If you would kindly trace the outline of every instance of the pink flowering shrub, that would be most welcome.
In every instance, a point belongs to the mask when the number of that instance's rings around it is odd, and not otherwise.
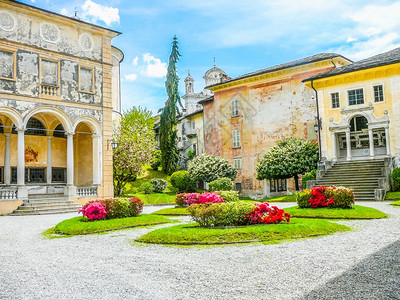
[[[186,193],[178,194],[175,200],[176,204],[179,206],[189,206],[193,204],[217,203],[220,203],[225,202],[223,198],[216,193],[213,193],[207,192],[202,194],[198,193]]]
[[[338,208],[351,209],[355,201],[354,194],[353,190],[344,187],[326,186],[319,186],[311,189],[307,189],[303,191],[296,194],[296,200],[298,204],[299,208],[318,208],[323,207],[334,208]]]
[[[98,220],[103,220],[106,218],[107,212],[105,208],[101,203],[97,202],[92,202],[94,203],[89,203],[83,207],[79,211],[79,213],[82,213],[84,217],[88,217],[86,218],[91,221]]]
[[[255,207],[251,213],[247,214],[248,219],[251,224],[277,224],[283,222],[290,222],[290,213],[285,213],[283,209],[279,209],[278,207],[274,206],[270,206],[270,204],[266,202],[261,203],[254,203]]]

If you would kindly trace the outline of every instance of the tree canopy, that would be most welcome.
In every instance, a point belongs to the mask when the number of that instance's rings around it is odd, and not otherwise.
[[[113,149],[113,161],[114,189],[115,195],[121,195],[127,182],[134,181],[138,175],[142,173],[142,166],[151,162],[155,147],[155,133],[153,129],[154,125],[154,120],[150,111],[144,108],[137,108],[133,107],[131,110],[125,111],[118,125],[114,128],[113,139],[118,145],[117,149]]]
[[[232,180],[236,179],[237,171],[233,166],[229,164],[227,160],[221,157],[213,155],[202,154],[202,155],[197,156],[190,161],[188,165],[188,171],[191,178],[195,180],[201,180],[205,182],[211,182],[218,179],[223,177],[227,177]]]
[[[170,175],[179,168],[178,162],[179,158],[177,146],[177,132],[175,128],[176,122],[176,116],[179,112],[178,105],[182,106],[178,90],[179,84],[179,78],[177,74],[176,65],[180,55],[176,36],[175,36],[172,43],[171,55],[170,53],[168,68],[165,85],[168,98],[164,106],[161,110],[160,123],[160,139],[161,161],[162,171]]]
[[[298,174],[303,174],[317,168],[318,158],[318,144],[313,142],[302,139],[288,138],[281,141],[279,141],[277,145],[269,149],[269,150],[257,165],[257,179],[261,180],[266,179],[272,179],[289,178],[294,177],[296,185],[296,190],[299,190],[298,179]]]

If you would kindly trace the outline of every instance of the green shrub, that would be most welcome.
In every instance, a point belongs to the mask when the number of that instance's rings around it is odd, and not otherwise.
[[[161,165],[161,150],[156,150],[153,155],[153,158],[151,162],[150,163],[151,168],[154,170],[158,171],[158,170]]]
[[[141,191],[146,194],[152,194],[154,191],[153,185],[149,182],[145,182],[143,183],[142,183],[139,189]]]
[[[223,198],[225,202],[234,202],[239,200],[239,192],[237,191],[218,191],[217,194]]]
[[[400,191],[400,168],[395,168],[392,172],[391,176],[392,178],[392,191]]]
[[[152,185],[155,193],[161,193],[167,188],[168,182],[166,180],[159,178],[154,178],[153,180],[152,178],[150,182]]]
[[[130,193],[134,194],[138,194],[139,193],[139,189],[140,188],[134,187],[130,189]]]
[[[211,191],[231,191],[233,188],[233,182],[230,178],[226,177],[222,177],[209,183],[209,187],[208,190]]]
[[[190,174],[186,171],[182,170],[183,171],[178,171],[173,173],[171,176],[170,181],[172,186],[178,189],[179,192],[194,192],[196,189],[197,181],[193,180],[189,175]]]
[[[189,149],[187,152],[187,158],[188,160],[192,160],[196,155],[196,151],[192,149]]]
[[[309,208],[311,207],[311,203],[307,201],[310,199],[311,199],[311,189],[306,189],[306,190],[296,193],[296,201],[300,209],[301,208]]]
[[[307,187],[307,181],[310,180],[315,180],[316,178],[316,174],[317,170],[315,169],[311,171],[310,172],[305,174],[302,179],[303,188],[306,189]]]
[[[194,204],[188,207],[188,211],[189,211],[194,221],[198,223],[203,227],[226,226],[239,226],[249,224],[249,219],[245,216],[250,213],[254,210],[255,206],[254,204],[249,203],[241,201],[236,202],[231,202],[208,204]]]
[[[84,211],[89,205],[95,203],[99,203],[103,205],[107,214],[105,219],[110,219],[131,217],[135,217],[142,212],[143,206],[143,202],[139,198],[134,197],[130,198],[117,198],[103,199],[91,201],[84,205],[80,211]]]

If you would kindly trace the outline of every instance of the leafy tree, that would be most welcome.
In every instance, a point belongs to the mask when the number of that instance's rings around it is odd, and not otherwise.
[[[201,180],[205,182],[210,182],[222,177],[227,177],[233,180],[236,178],[237,172],[232,165],[229,164],[227,160],[221,157],[212,155],[204,154],[197,156],[189,162],[188,167],[188,171],[190,176],[195,180]]]
[[[142,166],[149,163],[155,150],[155,134],[153,128],[154,124],[154,120],[150,111],[144,108],[137,108],[133,107],[131,110],[125,111],[118,125],[115,127],[113,135],[113,140],[118,143],[118,147],[113,150],[113,164],[114,186],[114,195],[121,195],[126,184],[128,182],[134,181],[138,175],[142,172]]]
[[[178,102],[182,108],[182,105],[178,91],[179,79],[176,70],[176,64],[179,59],[180,54],[178,50],[178,43],[176,35],[173,40],[171,53],[169,59],[168,70],[165,85],[168,98],[163,109],[161,109],[160,124],[160,139],[161,161],[162,171],[170,175],[179,168],[178,162],[179,158],[176,140],[177,138],[177,132],[175,127],[176,123],[176,116],[179,112],[177,104]]]
[[[257,166],[257,179],[261,180],[266,179],[272,179],[289,178],[294,177],[295,180],[296,190],[299,190],[298,175],[303,174],[317,168],[318,156],[318,146],[316,143],[300,139],[292,138],[288,138],[279,142],[266,153]]]

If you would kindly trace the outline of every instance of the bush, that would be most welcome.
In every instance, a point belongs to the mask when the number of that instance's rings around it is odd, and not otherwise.
[[[400,168],[395,168],[392,172],[391,176],[392,178],[392,191],[400,191]]]
[[[101,203],[97,202],[92,202],[94,203],[89,203],[81,208],[78,213],[82,213],[84,218],[85,216],[89,221],[102,220],[106,218],[107,212],[105,208]]]
[[[315,169],[311,171],[310,172],[305,174],[302,179],[303,189],[306,189],[307,187],[307,181],[310,180],[315,180],[316,178],[316,174],[317,170]]]
[[[283,222],[290,222],[290,213],[285,213],[283,209],[279,209],[279,208],[275,206],[271,206],[266,201],[262,203],[254,203],[255,207],[252,212],[246,215],[246,216],[251,224],[277,224]]]
[[[170,181],[172,186],[178,189],[179,192],[191,192],[196,190],[197,181],[194,180],[190,177],[188,172],[183,170],[184,171],[180,171],[174,172],[171,176]]]
[[[135,217],[142,211],[143,207],[143,202],[139,199],[135,197],[130,198],[121,198],[115,199],[115,198],[90,201],[85,205],[82,208],[79,212],[82,212],[83,216],[88,218],[90,220],[94,220],[88,216],[88,212],[92,211],[94,207],[98,208],[97,215],[101,215],[101,216],[105,213],[104,217],[99,217],[95,219],[111,219],[118,218]],[[102,206],[105,212],[101,211]]]
[[[239,200],[239,192],[237,191],[218,191],[217,194],[223,198],[225,202],[234,202]]]
[[[211,191],[231,191],[233,188],[233,182],[230,178],[226,177],[222,177],[209,183],[209,188],[207,188]]]
[[[191,215],[193,220],[203,227],[224,226],[239,226],[248,224],[248,220],[246,215],[252,212],[254,208],[254,205],[250,203],[240,201],[238,202],[225,203],[203,204],[195,204],[191,205],[188,209]]]
[[[150,182],[152,185],[155,193],[161,193],[167,188],[168,182],[166,180],[159,178],[154,178],[153,180],[152,178]]]
[[[208,192],[203,194],[195,193],[186,193],[178,194],[175,200],[175,201],[177,205],[182,207],[184,206],[188,206],[192,204],[196,204],[215,203],[219,203],[224,202],[224,199],[217,194],[215,193],[208,193]]]
[[[227,177],[232,180],[236,179],[237,171],[233,166],[229,164],[227,160],[221,157],[212,155],[204,154],[197,156],[189,162],[188,167],[188,171],[191,177],[196,180],[201,180],[205,182],[211,182],[219,178],[223,177]]]
[[[330,187],[323,186],[319,186],[311,189],[307,189],[302,192],[296,193],[296,200],[299,208],[316,208],[320,207],[337,208],[342,208],[346,209],[351,208],[355,201],[354,196],[353,190],[342,187],[328,186]]]
[[[177,205],[177,206],[181,207],[185,207],[186,206],[185,199],[186,199],[185,196],[187,194],[183,193],[179,193],[181,194],[177,194],[176,197],[175,201]]]
[[[156,150],[153,155],[153,157],[154,157],[150,163],[151,168],[154,170],[158,171],[158,170],[161,165],[161,152],[160,150]]]
[[[146,182],[142,183],[139,189],[139,190],[148,195],[148,194],[152,194],[154,191],[153,185],[149,182]]]
[[[189,149],[187,152],[187,158],[188,160],[192,160],[196,155],[196,151],[192,149]]]

